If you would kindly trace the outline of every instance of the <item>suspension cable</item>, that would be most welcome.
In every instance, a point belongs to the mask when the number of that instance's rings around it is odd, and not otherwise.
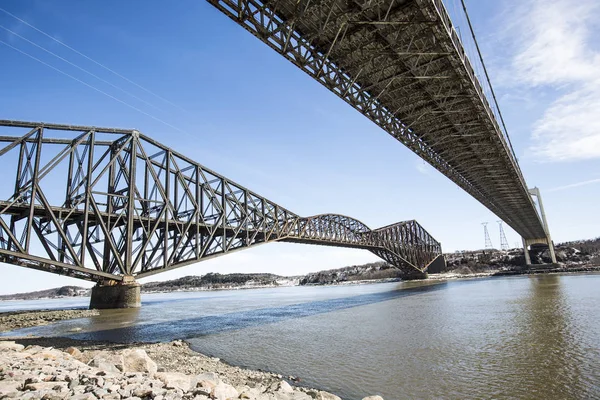
[[[472,37],[474,41],[479,58],[483,67],[484,72],[497,110],[500,118],[503,129],[508,140],[509,145],[514,158],[518,167],[518,160],[515,153],[503,118],[491,81],[481,53],[469,15],[466,7],[465,0],[461,0],[462,5],[468,24]]]

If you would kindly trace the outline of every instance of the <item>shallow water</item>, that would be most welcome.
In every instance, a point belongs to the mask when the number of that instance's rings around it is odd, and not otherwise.
[[[219,357],[232,363],[301,377],[303,383],[340,394],[345,399],[358,399],[371,394],[381,394],[386,400],[410,398],[529,398],[533,399],[600,398],[600,274],[579,275],[545,275],[444,282],[414,282],[332,287],[307,287],[145,295],[142,310],[103,311],[99,316],[19,331],[39,335],[67,335],[75,338],[96,339],[124,342],[187,339],[196,350]],[[44,307],[65,307],[65,300],[47,300]],[[29,306],[33,302],[11,302],[14,309]],[[0,310],[7,308],[7,303],[0,303]]]

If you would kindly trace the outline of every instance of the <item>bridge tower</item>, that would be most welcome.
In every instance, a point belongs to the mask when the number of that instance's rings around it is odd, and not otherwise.
[[[523,244],[526,263],[528,266],[532,264],[531,259],[530,250],[536,251],[540,249],[544,250],[548,248],[550,255],[551,261],[553,264],[557,264],[556,256],[547,221],[539,188],[535,187],[529,190],[530,195],[536,199],[546,237],[529,239],[523,238]]]

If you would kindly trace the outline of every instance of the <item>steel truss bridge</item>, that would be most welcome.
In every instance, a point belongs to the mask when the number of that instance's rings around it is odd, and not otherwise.
[[[522,236],[526,245],[542,243],[553,249],[547,226],[538,213],[515,157],[502,131],[441,0],[206,0],[212,5],[349,104],[454,182],[498,216]]]
[[[441,245],[415,221],[407,221],[372,230],[360,221],[346,216],[331,214],[303,218],[134,130],[128,130],[9,121],[0,121],[0,135],[13,134],[0,137],[0,163],[5,185],[0,188],[0,262],[96,281],[121,281],[131,277],[140,278],[268,242],[292,242],[366,249],[404,271],[421,273],[441,255]]]

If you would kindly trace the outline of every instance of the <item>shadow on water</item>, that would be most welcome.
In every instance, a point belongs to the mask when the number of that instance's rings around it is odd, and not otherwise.
[[[9,332],[14,335],[62,336],[80,340],[98,340],[114,342],[168,341],[176,339],[185,339],[264,325],[336,311],[390,300],[394,299],[442,290],[447,287],[447,282],[426,283],[410,282],[395,290],[288,305],[228,313],[217,315],[210,315],[184,319],[164,321],[146,324],[137,324],[137,314],[140,310],[112,310],[108,313],[103,313],[99,316],[89,318],[87,326],[82,327],[82,332],[72,333],[58,325],[25,329]]]

